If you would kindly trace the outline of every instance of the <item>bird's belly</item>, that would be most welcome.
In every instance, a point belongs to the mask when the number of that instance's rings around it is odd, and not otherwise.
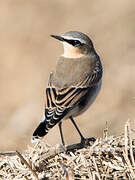
[[[73,116],[74,117],[79,115],[86,111],[91,105],[93,103],[97,96],[101,88],[102,81],[100,80],[98,84],[97,85],[90,88],[88,92],[85,96],[81,98],[79,103],[75,105],[73,109],[66,115],[64,119],[66,119],[70,117],[71,116]]]

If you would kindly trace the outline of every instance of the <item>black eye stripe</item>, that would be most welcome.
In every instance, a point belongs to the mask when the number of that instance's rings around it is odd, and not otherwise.
[[[71,40],[65,39],[66,43],[67,41],[68,43],[73,45],[74,46],[81,46],[83,44],[78,40]]]

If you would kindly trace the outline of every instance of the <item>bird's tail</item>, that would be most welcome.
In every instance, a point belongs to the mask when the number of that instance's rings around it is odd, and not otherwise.
[[[46,124],[45,120],[41,122],[35,130],[32,136],[31,142],[34,143],[39,142],[42,138],[44,136],[47,134],[46,128]]]
[[[35,130],[33,134],[31,142],[34,143],[40,142],[41,139],[48,133],[49,129],[53,128],[58,122],[59,121],[54,121],[54,119],[52,125],[50,122],[46,121],[46,118],[43,122],[42,120],[41,122]]]
[[[32,138],[31,142],[34,143],[38,142],[47,134],[49,130],[55,126],[58,122],[60,122],[63,117],[67,114],[68,110],[68,107],[67,109],[61,108],[57,108],[56,107],[55,112],[50,110],[50,113],[46,108],[45,112],[45,116],[43,121],[41,121],[41,122],[34,132]]]

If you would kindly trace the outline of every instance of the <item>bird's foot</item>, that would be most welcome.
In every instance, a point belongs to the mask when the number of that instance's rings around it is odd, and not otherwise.
[[[76,149],[79,149],[86,148],[92,144],[89,142],[94,142],[97,140],[93,137],[89,138],[82,138],[80,143],[70,145],[66,147],[66,150],[69,151]]]
[[[91,142],[95,142],[97,140],[93,137],[89,137],[91,138],[83,138],[81,139],[81,143],[83,147],[87,147],[91,145]]]

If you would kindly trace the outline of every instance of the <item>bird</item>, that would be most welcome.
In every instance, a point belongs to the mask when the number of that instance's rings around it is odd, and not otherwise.
[[[39,142],[49,131],[51,129],[58,123],[62,143],[65,147],[65,143],[62,128],[62,122],[66,119],[70,119],[80,136],[81,141],[78,145],[84,146],[88,139],[84,137],[81,132],[76,123],[74,117],[78,116],[85,112],[89,108],[96,98],[101,88],[102,82],[102,77],[103,71],[102,64],[100,58],[95,49],[92,41],[87,35],[81,32],[77,31],[69,31],[61,35],[52,35],[50,36],[60,41],[63,45],[64,51],[57,60],[55,68],[51,72],[49,77],[48,84],[45,95],[45,110],[43,119],[35,130],[32,137],[32,143]]]

